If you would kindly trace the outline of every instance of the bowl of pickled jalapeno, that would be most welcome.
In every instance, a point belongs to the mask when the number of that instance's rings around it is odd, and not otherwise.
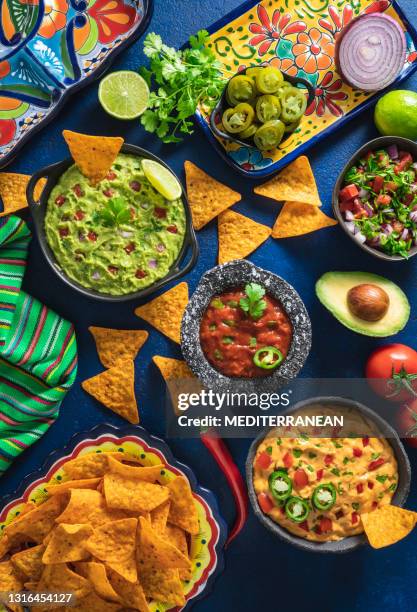
[[[292,134],[298,127],[307,107],[314,97],[314,91],[312,86],[306,79],[284,75],[278,68],[268,65],[247,68],[235,75],[229,80],[219,101],[212,113],[210,119],[211,128],[216,135],[224,139],[246,146],[251,145],[262,151],[267,151],[276,148]]]

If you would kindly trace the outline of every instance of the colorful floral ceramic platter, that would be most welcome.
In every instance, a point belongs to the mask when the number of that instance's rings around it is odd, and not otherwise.
[[[67,96],[101,74],[120,51],[139,36],[148,25],[154,0],[3,0],[0,21],[0,166],[6,165],[28,138],[32,134],[54,116]]]
[[[166,465],[163,477],[167,482],[177,475],[184,475],[189,479],[198,509],[200,528],[199,535],[191,537],[190,554],[192,565],[192,580],[184,582],[184,586],[187,603],[181,610],[187,609],[201,597],[207,594],[218,574],[223,570],[224,562],[222,553],[228,529],[219,514],[216,498],[210,491],[198,485],[193,472],[186,466],[175,459],[166,443],[160,439],[149,434],[141,426],[120,428],[107,424],[97,426],[87,433],[76,434],[67,447],[51,454],[42,468],[36,473],[31,474],[23,481],[19,490],[11,499],[2,500],[0,519],[0,539],[2,529],[18,515],[23,504],[29,500],[37,504],[44,502],[47,497],[45,485],[63,483],[63,466],[66,461],[87,453],[108,452],[127,452],[137,457],[142,465],[147,466],[162,463]],[[172,608],[156,601],[150,603],[150,612],[180,612],[180,607]]]
[[[250,0],[207,29],[211,35],[209,45],[224,66],[224,74],[228,78],[243,68],[268,62],[288,74],[308,79],[315,88],[315,98],[308,108],[298,129],[274,151],[263,153],[251,146],[242,146],[224,141],[215,137],[209,126],[207,115],[202,111],[198,111],[197,118],[208,138],[225,160],[246,176],[260,178],[272,174],[363,110],[384,92],[368,94],[355,90],[343,82],[336,70],[334,56],[336,40],[342,28],[362,13],[385,12],[402,24],[407,40],[407,57],[402,71],[396,81],[396,85],[417,69],[417,32],[408,21],[395,1],[381,0],[265,0],[260,3]]]

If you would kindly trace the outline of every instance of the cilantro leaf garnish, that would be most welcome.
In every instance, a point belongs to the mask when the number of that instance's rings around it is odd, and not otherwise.
[[[111,227],[115,226],[119,226],[129,221],[130,217],[130,212],[127,206],[125,199],[121,197],[117,197],[109,200],[100,212],[99,215],[101,222],[106,226]]]
[[[265,289],[260,285],[256,283],[248,283],[245,287],[245,291],[246,297],[240,299],[239,304],[240,308],[249,316],[253,319],[259,319],[263,314],[266,308],[266,302],[263,298],[265,294]]]

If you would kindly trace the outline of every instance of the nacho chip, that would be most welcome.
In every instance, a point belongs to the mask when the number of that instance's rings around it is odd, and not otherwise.
[[[148,332],[143,330],[118,330],[92,326],[88,328],[95,340],[99,358],[104,367],[109,368],[117,365],[120,361],[129,360],[134,360],[149,336]]]
[[[197,535],[199,531],[198,513],[189,482],[185,477],[179,476],[172,480],[167,484],[170,491],[170,496],[171,504],[169,516],[169,522],[180,527],[192,535]]]
[[[135,477],[132,478],[113,473],[109,473],[104,476],[104,491],[106,502],[108,507],[140,513],[141,512],[147,512],[152,510],[168,499],[169,495],[168,488],[157,484],[153,484],[139,479]]]
[[[363,514],[361,516],[362,523],[367,537],[371,546],[376,549],[391,545],[405,538],[415,527],[417,520],[417,513],[392,505],[385,505],[371,512]]]
[[[134,389],[134,366],[133,361],[125,361],[81,383],[83,389],[105,406],[126,420],[133,424],[139,423],[139,418]]]
[[[262,185],[259,186],[254,189],[254,193],[279,201],[287,201],[301,202],[315,206],[321,206],[320,198],[315,180],[308,158],[305,156],[300,156],[277,175]]]
[[[76,564],[76,570],[91,583],[98,596],[104,599],[119,603],[121,602],[121,599],[114,589],[107,576],[105,565],[101,563],[92,561],[88,562],[80,562]]]
[[[84,176],[90,179],[91,183],[95,185],[105,178],[112,165],[120,151],[124,141],[122,137],[110,137],[94,136],[76,133],[68,130],[63,130],[63,136],[68,146],[75,163]]]
[[[11,539],[17,534],[23,535],[32,541],[41,544],[46,535],[50,532],[55,525],[55,518],[61,513],[62,505],[62,496],[55,495],[33,509],[19,517],[4,528],[4,533]]]
[[[13,591],[17,592],[23,589],[23,582],[19,573],[14,566],[12,562],[9,560],[0,563],[0,593],[2,592]]]
[[[85,545],[86,540],[93,534],[93,528],[88,524],[69,524],[61,523],[54,530],[42,558],[42,562],[46,565],[84,560],[90,558],[90,553],[86,550]]]
[[[122,576],[111,570],[108,573],[110,582],[115,591],[118,593],[120,601],[127,607],[136,609],[142,612],[149,612],[149,607],[142,587],[140,583],[133,584],[125,580]]]
[[[121,608],[119,604],[108,602],[98,596],[95,592],[92,592],[84,598],[77,600],[77,604],[75,608],[76,612],[120,612]],[[68,610],[68,606],[64,609]]]
[[[167,523],[170,507],[170,501],[168,500],[162,504],[154,509],[151,513],[150,520],[152,527],[158,534],[162,535],[165,531]]]
[[[127,518],[105,524],[95,529],[93,535],[86,541],[86,547],[93,556],[99,559],[112,569],[125,578],[128,582],[136,582],[137,578],[136,562],[135,558],[136,538],[136,534],[138,522],[136,518]]]
[[[163,378],[167,382],[177,379],[184,379],[195,378],[193,373],[188,366],[185,361],[156,355],[152,359],[155,364],[159,369]]]
[[[91,514],[103,506],[104,500],[100,492],[90,489],[71,489],[69,493],[69,501],[62,513],[56,518],[56,523],[80,524],[88,522]]]
[[[65,562],[60,564],[50,565],[46,565],[42,574],[41,578],[36,587],[36,592],[70,592],[74,593],[75,597],[80,599],[86,596],[91,592],[92,588],[91,584],[83,577],[71,570]]]
[[[337,225],[337,221],[325,215],[318,207],[303,203],[295,202],[286,202],[282,208],[273,228],[272,233],[272,238],[286,238],[304,235],[326,227]]]
[[[91,479],[73,480],[67,481],[57,484],[45,485],[45,489],[49,495],[53,495],[62,493],[71,489],[96,489],[102,478],[89,478]]]
[[[0,217],[10,214],[27,207],[28,205],[26,195],[26,190],[28,182],[31,177],[28,175],[16,173],[0,172],[0,196],[3,206],[3,210],[0,211]],[[34,193],[35,201],[39,198],[46,183],[46,179],[40,179],[35,188]]]
[[[258,248],[262,244],[266,241],[271,234],[271,228],[256,222],[245,216],[230,210],[227,210],[218,217],[218,263],[222,264],[232,260],[245,258]]]
[[[152,566],[164,569],[178,568],[179,569],[188,569],[191,567],[190,560],[177,548],[170,542],[157,534],[148,521],[141,516],[139,519],[139,540],[140,542],[137,557],[138,568],[140,573],[142,567]]]
[[[151,599],[167,602],[177,606],[181,606],[185,605],[185,597],[182,583],[179,576],[179,571],[175,569],[164,570],[150,566],[146,567],[142,567],[140,571],[140,581],[146,596]]]
[[[199,230],[222,212],[241,200],[241,195],[227,186],[211,177],[191,162],[186,160],[184,164],[186,178],[187,194],[192,214],[194,228]]]
[[[144,467],[142,466],[131,466],[120,462],[111,457],[108,457],[109,472],[128,478],[132,478],[153,483],[157,480],[160,475],[160,471],[164,469],[164,464],[158,464],[151,466]]]
[[[180,330],[182,318],[184,311],[189,299],[188,287],[187,283],[182,282],[146,304],[135,309],[135,314],[145,320],[159,331],[175,342],[180,343]]]
[[[106,473],[108,466],[107,457],[111,456],[117,460],[135,462],[138,460],[133,456],[128,453],[116,452],[94,452],[81,455],[65,463],[63,467],[66,475],[72,480],[83,479],[89,479],[97,477],[101,477]]]
[[[11,561],[16,569],[30,579],[37,582],[41,577],[44,566],[42,562],[42,557],[45,550],[45,546],[42,544],[25,549],[16,553],[11,557]]]
[[[178,527],[174,525],[168,523],[166,526],[164,536],[167,540],[182,552],[185,556],[189,558],[189,552],[188,548],[187,537],[185,531]],[[191,580],[192,576],[192,568],[190,567],[188,568],[179,570],[179,573],[181,580]]]

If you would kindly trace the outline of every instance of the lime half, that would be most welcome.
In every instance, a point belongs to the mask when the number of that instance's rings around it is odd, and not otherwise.
[[[167,169],[159,163],[149,159],[144,159],[142,162],[142,167],[146,177],[154,188],[168,200],[175,200],[181,197],[182,192],[182,188],[176,177]]]
[[[118,71],[109,74],[101,80],[98,93],[99,100],[104,110],[109,114],[116,118],[123,120],[129,120],[137,118],[147,109],[149,101],[149,89],[145,80],[137,73],[133,71]]]

